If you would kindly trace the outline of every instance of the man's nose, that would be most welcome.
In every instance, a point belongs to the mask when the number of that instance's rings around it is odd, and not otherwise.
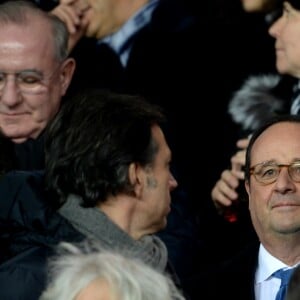
[[[275,187],[278,191],[283,192],[293,190],[295,189],[295,183],[291,177],[286,167],[285,167],[283,168],[282,168],[275,183]]]
[[[5,82],[3,86],[0,90],[0,101],[5,105],[8,107],[13,107],[19,104],[22,100],[22,96],[19,88],[14,76],[9,76],[11,77],[7,77]]]

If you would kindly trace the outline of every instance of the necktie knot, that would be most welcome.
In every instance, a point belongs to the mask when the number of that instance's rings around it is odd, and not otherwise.
[[[277,300],[283,300],[285,296],[287,287],[287,285],[293,272],[293,269],[285,269],[287,270],[280,269],[272,274],[272,276],[277,278],[281,279],[281,283],[280,288],[277,294],[276,299]]]

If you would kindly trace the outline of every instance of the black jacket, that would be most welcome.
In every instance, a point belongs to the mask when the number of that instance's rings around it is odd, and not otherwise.
[[[12,171],[1,178],[0,183],[0,193],[1,197],[0,208],[0,300],[37,300],[46,285],[47,275],[46,269],[47,265],[47,261],[55,252],[55,247],[59,242],[64,241],[75,243],[83,241],[86,237],[75,229],[66,219],[56,212],[55,208],[51,206],[51,198],[45,193],[44,184],[44,176],[42,171],[29,172],[27,171]],[[182,287],[171,262],[169,260],[166,271],[174,278],[175,284],[181,289]],[[178,254],[175,250],[179,247],[173,245],[173,251]],[[178,232],[179,236],[187,233]],[[175,241],[171,234],[170,241]],[[185,232],[185,225],[181,231]]]
[[[210,291],[209,291],[212,296],[207,298],[216,300],[221,298],[235,300],[255,300],[254,287],[254,283],[256,270],[258,262],[258,258],[259,242],[257,241],[249,245],[244,249],[240,253],[230,260],[225,262],[221,266],[211,278],[211,280],[208,285],[210,287]]]
[[[191,294],[191,299],[197,299],[218,300],[222,299],[239,300],[255,300],[254,286],[255,274],[258,262],[259,241],[256,241],[251,243],[231,259],[219,264],[215,264],[207,273],[200,276],[195,276],[190,282],[194,287],[197,282],[198,284],[198,289],[193,289],[193,294]],[[222,251],[221,247],[218,251]]]
[[[72,242],[78,242],[83,240],[84,236],[73,228],[74,227],[53,210],[44,200],[46,196],[43,187],[43,176],[41,172],[27,172],[20,171],[9,173],[0,180],[0,193],[1,197],[0,208],[0,300],[37,300],[46,283],[46,266],[47,260],[54,252],[54,247],[59,241],[64,240]]]

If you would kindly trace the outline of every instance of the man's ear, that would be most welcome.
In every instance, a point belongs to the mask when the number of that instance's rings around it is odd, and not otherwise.
[[[131,163],[129,166],[128,171],[128,175],[130,183],[133,187],[135,193],[138,198],[140,196],[142,191],[144,179],[143,181],[144,173],[144,171],[142,167],[139,164],[135,163]]]
[[[61,67],[60,76],[62,96],[64,96],[70,84],[73,77],[74,72],[76,67],[76,63],[74,59],[72,58],[67,58],[63,63]]]

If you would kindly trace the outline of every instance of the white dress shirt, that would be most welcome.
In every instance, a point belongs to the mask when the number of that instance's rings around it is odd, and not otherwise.
[[[255,276],[255,300],[275,300],[278,291],[280,287],[281,282],[279,278],[276,278],[271,275],[278,270],[284,268],[288,269],[289,268],[293,268],[297,265],[291,267],[285,264],[273,256],[266,250],[262,244],[260,244],[258,260],[258,265]]]

